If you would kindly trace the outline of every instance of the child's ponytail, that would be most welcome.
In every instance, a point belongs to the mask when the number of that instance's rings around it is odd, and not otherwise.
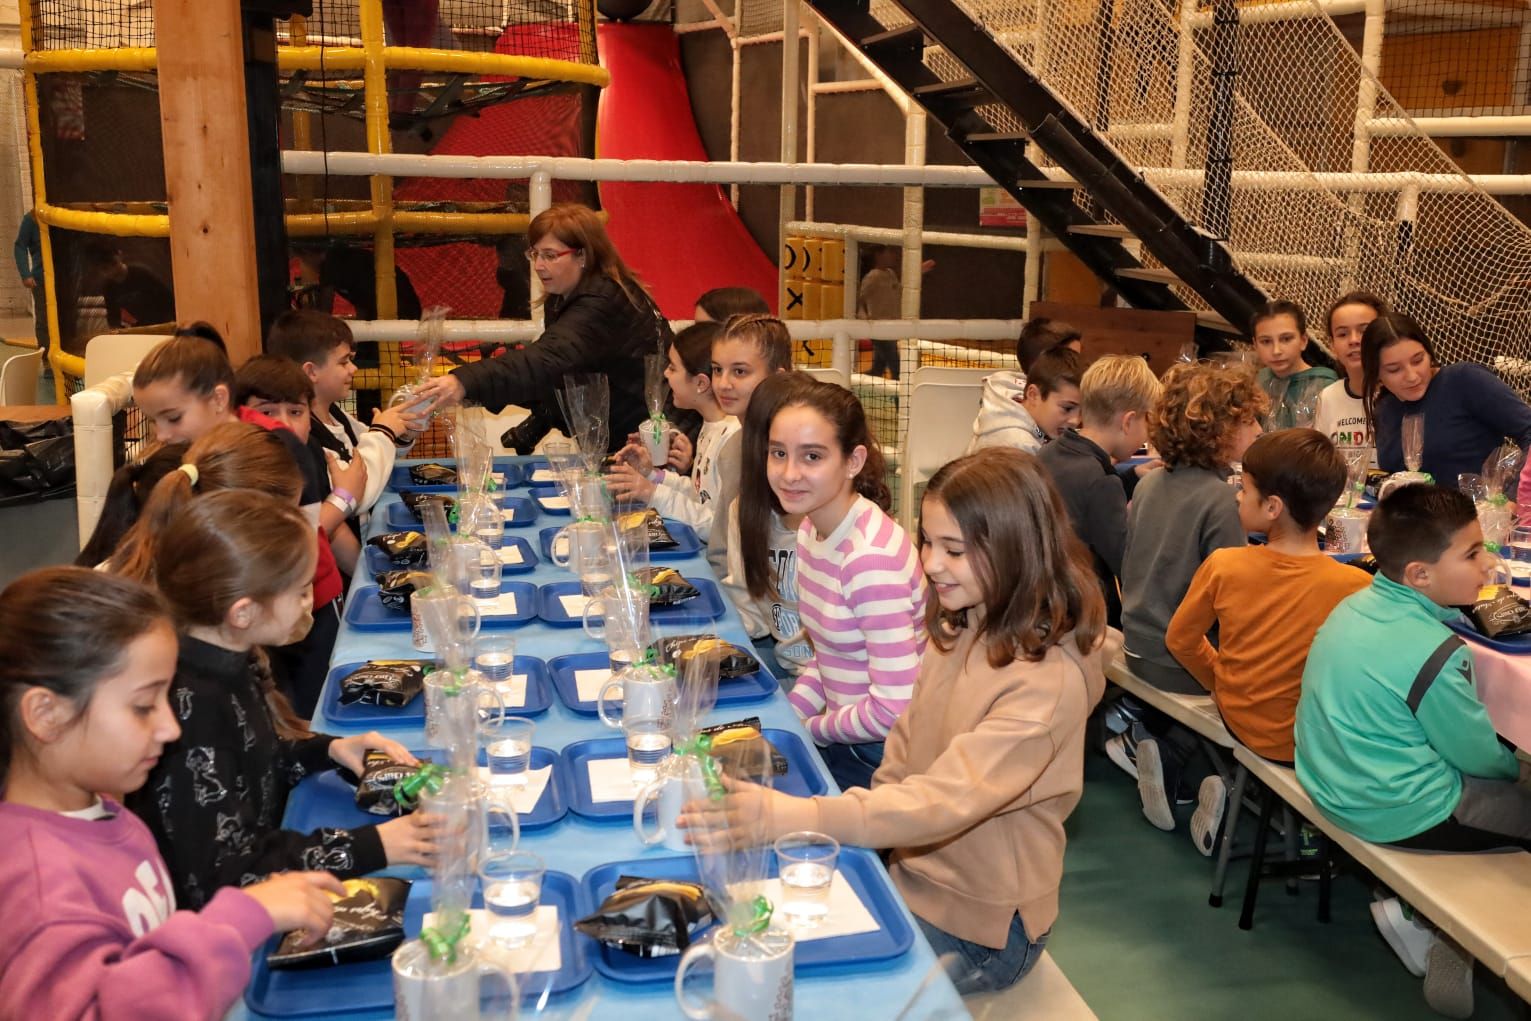
[[[277,497],[295,506],[302,492],[302,477],[298,467],[278,435],[251,424],[233,422],[216,425],[187,449],[179,469],[168,472],[154,487],[137,520],[109,561],[111,572],[143,581],[152,581],[156,572],[152,549],[154,537],[162,533],[172,517],[196,495],[235,489],[257,490]]]
[[[156,581],[180,628],[220,627],[234,604],[245,597],[263,606],[312,577],[317,548],[314,527],[293,502],[250,490],[229,490],[205,495],[182,506],[154,536],[151,555]],[[279,735],[291,738],[308,733],[284,696],[276,688],[264,650],[252,651],[251,669],[269,707]]]
[[[77,566],[92,568],[109,559],[138,518],[154,487],[167,473],[176,470],[189,448],[187,443],[171,443],[157,446],[139,461],[125,464],[114,472],[92,535],[73,563]]]
[[[76,567],[56,567],[29,572],[0,591],[0,709],[5,716],[0,728],[0,786],[22,742],[17,708],[24,692],[40,686],[73,703],[78,714],[86,708],[98,682],[121,667],[128,645],[157,625],[170,626],[169,611],[155,591],[134,581]]]

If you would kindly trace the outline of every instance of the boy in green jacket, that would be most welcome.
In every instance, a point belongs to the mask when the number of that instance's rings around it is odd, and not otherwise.
[[[1371,586],[1341,601],[1317,633],[1308,656],[1296,718],[1296,772],[1304,788],[1328,818],[1363,839],[1424,851],[1479,851],[1531,847],[1531,793],[1517,784],[1520,763],[1501,742],[1475,690],[1471,650],[1444,622],[1461,617],[1453,607],[1472,603],[1493,569],[1471,501],[1462,493],[1433,485],[1410,485],[1394,491],[1372,514],[1367,536],[1379,569]],[[1396,900],[1373,906],[1380,929],[1411,970],[1424,975],[1428,945],[1427,999],[1431,999],[1438,948],[1448,947],[1417,923],[1408,924]],[[1467,959],[1465,998],[1471,1008],[1470,963]]]

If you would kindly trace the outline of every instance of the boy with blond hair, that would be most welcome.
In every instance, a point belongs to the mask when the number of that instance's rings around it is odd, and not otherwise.
[[[1314,636],[1336,605],[1371,582],[1367,573],[1326,556],[1318,546],[1317,529],[1344,490],[1348,467],[1325,435],[1304,427],[1262,435],[1245,451],[1238,500],[1240,522],[1247,532],[1266,534],[1267,544],[1224,548],[1212,552],[1200,566],[1166,631],[1165,646],[1195,679],[1211,693],[1228,728],[1236,738],[1262,757],[1289,764],[1294,756],[1293,729],[1308,651]],[[1204,854],[1210,854],[1225,806],[1224,782],[1214,774],[1203,779],[1190,827],[1193,840]],[[1220,641],[1215,647],[1207,636],[1215,629]]]
[[[1127,534],[1128,487],[1137,478],[1123,479],[1114,466],[1132,456],[1147,440],[1147,417],[1162,388],[1144,358],[1128,355],[1107,355],[1096,360],[1084,373],[1080,383],[1080,427],[1043,446],[1038,456],[1062,497],[1077,536],[1089,547],[1105,598],[1110,626],[1120,628],[1121,605],[1118,586]]]

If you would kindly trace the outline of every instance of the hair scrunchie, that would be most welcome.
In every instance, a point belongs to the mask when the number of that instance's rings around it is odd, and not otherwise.
[[[199,472],[196,466],[190,463],[183,463],[177,469],[186,474],[193,489],[197,486],[199,479]]]

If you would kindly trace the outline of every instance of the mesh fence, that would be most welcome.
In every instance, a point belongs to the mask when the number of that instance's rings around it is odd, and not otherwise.
[[[397,46],[494,51],[508,29],[520,27],[517,52],[533,56],[595,64],[594,21],[590,6],[577,0],[381,0],[387,43]],[[154,46],[153,0],[34,0],[34,43],[38,49],[104,49]],[[298,29],[310,44],[328,46],[360,46],[360,0],[315,0],[313,15]],[[285,24],[281,27],[284,40],[292,28]]]
[[[1531,353],[1526,281],[1531,277],[1531,233],[1501,203],[1474,186],[1447,154],[1412,126],[1403,108],[1361,64],[1356,48],[1314,2],[1242,6],[1127,0],[1098,6],[1069,0],[958,0],[961,6],[1112,144],[1194,223],[1230,245],[1237,267],[1272,295],[1296,300],[1317,313],[1345,289],[1365,286],[1422,320],[1448,360],[1471,359],[1508,368]],[[1524,17],[1524,8],[1422,1],[1388,6],[1389,24],[1399,9],[1404,30],[1428,22],[1447,36],[1461,35],[1450,59],[1483,66],[1485,54],[1471,50],[1477,28],[1452,27],[1449,12],[1463,9],[1496,23]],[[1461,80],[1462,113],[1489,109],[1465,105],[1492,94],[1525,100],[1524,72],[1513,62],[1493,69],[1469,91]],[[1430,79],[1432,69],[1403,71],[1415,52],[1443,61],[1446,46],[1397,43],[1390,27],[1381,65],[1385,79]],[[925,61],[944,81],[968,77],[967,69],[938,47],[930,47]],[[889,28],[909,21],[889,0],[875,0],[872,11]],[[981,109],[998,131],[1019,127],[1004,108]],[[1230,183],[1222,188],[1207,168],[1227,165]],[[1181,297],[1196,309],[1207,306],[1182,288]],[[1092,199],[1080,190],[1075,200],[1088,207]],[[1218,78],[1233,84],[1218,94]],[[1230,21],[1219,30],[1219,11]]]

